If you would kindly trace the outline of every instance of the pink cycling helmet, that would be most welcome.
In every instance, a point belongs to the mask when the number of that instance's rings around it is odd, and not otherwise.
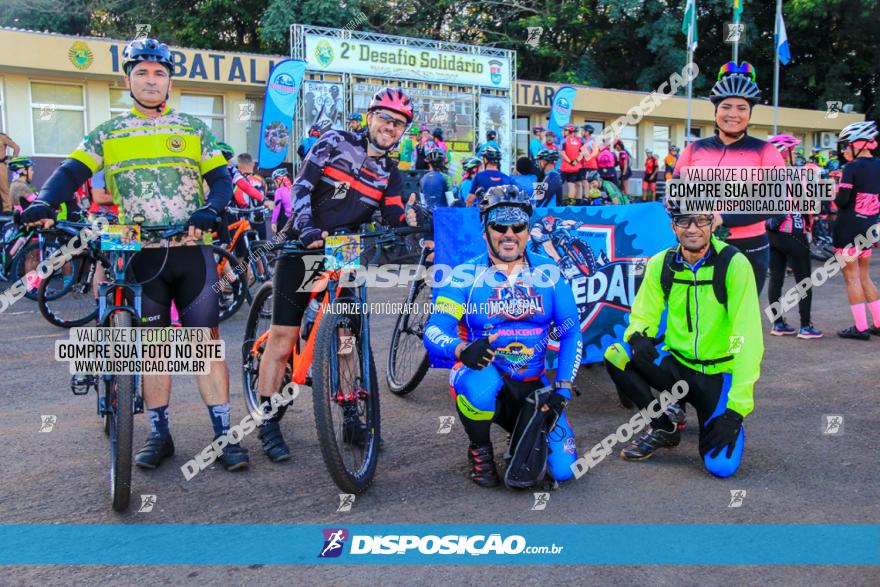
[[[374,95],[367,111],[372,112],[378,109],[385,109],[399,114],[405,117],[407,123],[411,123],[414,116],[412,100],[402,90],[395,88],[385,88]]]
[[[796,137],[790,134],[779,134],[768,138],[767,141],[777,148],[780,152],[786,149],[792,149],[800,144],[800,140]]]

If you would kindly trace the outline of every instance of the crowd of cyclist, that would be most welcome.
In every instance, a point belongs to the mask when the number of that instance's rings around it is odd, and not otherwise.
[[[222,227],[239,210],[265,207],[268,213],[254,220],[261,239],[271,230],[317,250],[335,229],[354,230],[377,214],[390,227],[420,224],[403,192],[400,166],[423,170],[418,189],[422,207],[471,206],[479,208],[487,251],[480,259],[495,262],[511,280],[510,294],[518,300],[517,274],[534,256],[526,250],[530,215],[546,206],[626,203],[635,160],[622,142],[600,144],[591,125],[565,125],[560,136],[536,126],[528,155],[516,159],[511,176],[502,171],[503,153],[493,130],[462,165],[462,178],[456,187],[449,174],[451,155],[441,130],[414,126],[414,104],[404,91],[390,87],[375,94],[365,116],[352,115],[348,130],[311,133],[300,146],[302,162],[294,178],[282,167],[271,172],[271,191],[248,153],[235,156],[231,147],[216,141],[202,121],[166,106],[173,66],[168,48],[154,39],[135,41],[126,48],[123,72],[136,107],[94,129],[37,192],[33,185],[33,163],[18,156],[7,163],[20,209],[15,221],[48,227],[62,206],[77,208],[74,194],[91,180],[91,206],[108,206],[123,221],[141,213],[151,223],[188,225],[188,240],[171,249],[160,275],[144,287],[144,324],[169,326],[172,302],[180,310],[182,326],[208,327],[218,337],[217,298],[208,278],[215,270],[204,246],[204,234]],[[688,215],[667,203],[672,229],[681,245],[651,258],[623,341],[607,347],[606,364],[625,404],[645,409],[656,391],[684,378],[692,387],[684,401],[696,408],[700,423],[700,451],[707,469],[722,478],[737,470],[743,450],[742,420],[753,408],[752,391],[759,374],[763,344],[733,356],[728,347],[732,336],[761,341],[759,297],[770,269],[770,302],[778,299],[788,265],[799,279],[809,271],[810,218],[798,216]],[[872,121],[846,126],[837,141],[843,168],[834,169],[836,158],[804,160],[795,138],[784,134],[763,141],[746,134],[750,118],[760,96],[751,66],[731,64],[722,69],[709,97],[716,108],[716,135],[690,143],[680,154],[674,146],[661,163],[648,148],[643,190],[652,200],[662,162],[666,179],[679,176],[685,166],[745,166],[820,165],[839,180],[832,246],[858,259],[843,269],[855,325],[838,333],[841,337],[867,339],[880,333],[880,300],[868,272],[869,250],[850,250],[853,239],[877,222],[880,167],[871,152],[877,149],[877,127]],[[467,292],[453,285],[439,294],[448,308],[432,316],[425,344],[457,363],[451,382],[456,405],[470,440],[471,478],[480,485],[497,485],[488,430],[493,421],[510,430],[519,405],[538,384],[546,384],[540,337],[576,314],[572,293],[565,284],[543,294],[546,313],[520,318],[467,315],[466,299],[491,299],[489,290]],[[310,297],[299,289],[307,276],[302,259],[282,257],[276,265],[272,323],[259,377],[260,395],[266,402],[279,388]],[[562,333],[561,367],[546,402],[561,429],[552,475],[562,481],[575,454],[573,434],[564,414],[580,359],[580,334]],[[144,398],[152,429],[135,462],[150,469],[175,452],[169,429],[170,378],[144,378]],[[620,454],[624,460],[649,458],[657,448],[678,445],[685,411],[675,408],[652,419],[650,427]],[[215,438],[229,431],[228,377],[199,377]],[[260,440],[270,461],[283,461],[291,456],[280,429],[283,408],[260,425]],[[525,371],[500,351],[499,335],[510,353],[525,324],[535,347]],[[183,156],[170,140],[145,156],[139,132],[167,133],[166,127],[187,136]],[[229,443],[220,459],[229,470],[248,466],[248,452],[239,445]],[[800,304],[800,338],[818,338],[822,333],[812,325],[809,294]],[[136,276],[153,275],[158,252],[147,247],[132,268]],[[363,431],[355,413],[346,437],[355,444]],[[775,336],[796,333],[782,320],[770,329]],[[666,341],[660,340],[661,313],[669,307]],[[729,232],[725,244],[713,234],[722,222]],[[691,287],[706,286],[693,296],[701,301],[691,310]],[[104,150],[104,143],[112,133],[118,147]],[[110,199],[95,201],[95,189],[110,193]],[[106,176],[97,189],[94,181],[102,170]]]

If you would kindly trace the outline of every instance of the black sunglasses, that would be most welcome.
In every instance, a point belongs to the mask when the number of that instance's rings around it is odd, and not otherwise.
[[[501,234],[506,234],[508,228],[512,229],[514,234],[519,234],[525,231],[528,227],[528,225],[524,223],[520,223],[511,225],[500,224],[496,223],[489,223],[488,226],[492,230]]]
[[[692,222],[699,228],[704,228],[710,225],[713,219],[713,216],[701,216],[678,216],[673,219],[675,226],[679,228],[688,228]]]

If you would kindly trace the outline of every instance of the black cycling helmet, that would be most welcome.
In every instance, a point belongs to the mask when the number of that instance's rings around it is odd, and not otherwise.
[[[492,140],[496,139],[497,133],[493,130],[488,130],[486,133],[487,140]]]
[[[433,166],[437,167],[438,166],[445,165],[446,159],[446,154],[443,150],[438,148],[429,150],[425,155],[425,160]]]
[[[443,129],[439,127],[438,127],[433,130],[432,135],[432,136],[441,140],[443,139]]]
[[[592,134],[594,133],[594,128],[592,125],[588,124],[584,124],[582,127],[583,130]]]
[[[502,154],[500,150],[496,147],[492,145],[487,146],[483,147],[480,155],[482,159],[489,163],[498,164],[502,161]]]
[[[123,70],[128,76],[132,68],[138,63],[147,61],[159,63],[163,65],[168,69],[169,75],[173,75],[174,64],[172,58],[170,50],[166,44],[162,43],[155,39],[150,38],[146,39],[137,39],[129,43],[123,51]]]
[[[7,166],[10,171],[18,171],[29,168],[33,167],[33,161],[25,156],[19,156],[10,159],[7,164]]]
[[[544,148],[540,150],[536,156],[537,160],[546,162],[555,163],[559,161],[560,157],[558,151],[551,149]]]
[[[530,216],[533,210],[531,202],[527,193],[515,185],[502,185],[490,187],[485,193],[479,203],[480,217],[484,222],[490,211],[496,208],[504,206],[509,207],[521,208]]]
[[[760,98],[760,90],[751,76],[743,74],[732,74],[723,77],[715,83],[710,93],[709,98],[712,103],[717,106],[722,101],[728,98],[735,97],[742,98],[748,101],[751,106],[754,106]]]

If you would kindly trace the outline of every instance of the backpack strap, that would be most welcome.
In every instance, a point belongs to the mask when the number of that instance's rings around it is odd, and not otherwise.
[[[728,245],[722,248],[718,251],[714,266],[713,277],[713,289],[717,300],[727,309],[728,295],[727,297],[726,277],[731,259],[740,251],[735,247]]]
[[[668,303],[669,296],[672,288],[674,277],[674,272],[671,266],[676,253],[676,248],[672,247],[667,250],[663,261],[660,279],[662,289],[664,296],[664,301]]]

